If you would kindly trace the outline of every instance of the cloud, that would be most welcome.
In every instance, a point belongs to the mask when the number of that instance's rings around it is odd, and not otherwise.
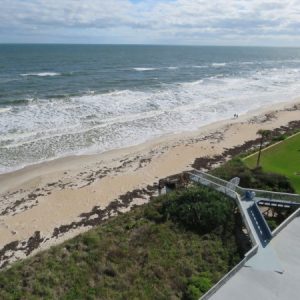
[[[0,21],[0,37],[5,43],[5,39],[21,38],[36,39],[43,37],[43,41],[49,37],[49,41],[61,37],[68,37],[75,40],[80,37],[79,41],[85,40],[99,42],[103,40],[116,43],[121,42],[143,42],[192,43],[202,43],[204,39],[213,43],[245,41],[245,37],[254,43],[263,39],[268,40],[272,43],[289,40],[300,43],[299,33],[300,5],[299,0],[238,0],[216,0],[212,1],[202,0],[148,0],[144,1],[138,0],[58,0],[1,0]]]

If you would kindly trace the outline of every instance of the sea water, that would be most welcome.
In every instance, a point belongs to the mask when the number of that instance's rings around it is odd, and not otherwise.
[[[164,134],[196,129],[212,122],[232,117],[235,113],[239,114],[271,104],[290,100],[298,96],[300,91],[300,48],[216,47],[172,46],[65,45],[0,45],[0,173],[5,172],[42,161],[74,154],[97,153],[112,149],[134,145]]]

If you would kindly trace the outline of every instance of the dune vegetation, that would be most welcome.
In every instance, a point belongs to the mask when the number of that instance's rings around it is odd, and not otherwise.
[[[233,201],[222,194],[202,187],[192,187],[185,190],[168,194],[157,198],[144,206],[136,207],[131,211],[108,220],[102,225],[88,232],[21,262],[15,263],[10,269],[0,272],[0,299],[167,299],[197,299],[234,266],[241,258],[246,249],[242,249],[237,242],[241,233],[242,223]]]

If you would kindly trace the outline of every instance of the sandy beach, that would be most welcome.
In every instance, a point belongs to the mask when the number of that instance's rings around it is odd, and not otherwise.
[[[256,143],[248,143],[257,139],[257,130],[262,129],[273,129],[288,125],[291,121],[298,121],[300,116],[300,99],[291,102],[287,102],[253,111],[236,119],[223,120],[201,128],[196,131],[164,136],[140,145],[128,148],[111,151],[96,155],[68,157],[27,167],[14,172],[0,175],[0,250],[0,267],[5,267],[11,262],[35,253],[72,237],[100,223],[111,216],[129,209],[134,205],[142,204],[148,201],[151,196],[157,193],[157,186],[159,179],[190,169],[197,160],[210,158],[227,159],[231,154],[227,151],[243,145],[248,141],[247,148]]]

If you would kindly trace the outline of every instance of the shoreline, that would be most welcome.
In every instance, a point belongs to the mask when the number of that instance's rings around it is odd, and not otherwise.
[[[196,135],[197,136],[206,132],[228,124],[246,121],[251,117],[255,117],[264,114],[272,113],[281,110],[300,104],[300,98],[294,98],[296,99],[286,102],[281,102],[271,105],[262,106],[261,108],[248,111],[247,113],[241,115],[236,119],[232,118],[228,119],[220,120],[201,126],[195,130],[189,131],[183,131],[176,133],[163,134],[157,137],[152,138],[144,142],[120,148],[111,149],[100,153],[96,153],[78,154],[68,155],[39,162],[34,163],[2,173],[0,173],[0,182],[5,181],[5,177],[16,177],[45,168],[49,168],[50,172],[53,168],[55,171],[60,168],[65,169],[69,167],[68,165],[73,162],[81,159],[83,163],[89,163],[102,158],[110,157],[132,153],[132,151],[138,151],[148,147],[167,142],[171,142],[176,139],[188,138],[192,138]],[[0,185],[0,195],[3,191],[3,189]]]
[[[227,150],[256,139],[256,133],[260,128],[273,129],[287,125],[290,121],[299,120],[300,114],[300,98],[289,102],[285,102],[250,112],[236,119],[219,121],[202,127],[192,132],[183,132],[159,137],[142,144],[125,148],[108,151],[100,154],[73,156],[62,158],[25,167],[19,170],[0,175],[0,250],[0,268],[16,260],[20,259],[68,239],[100,223],[111,216],[123,211],[129,210],[132,206],[142,204],[148,201],[151,195],[155,195],[157,183],[159,179],[190,169],[198,158],[210,158],[222,155]]]

